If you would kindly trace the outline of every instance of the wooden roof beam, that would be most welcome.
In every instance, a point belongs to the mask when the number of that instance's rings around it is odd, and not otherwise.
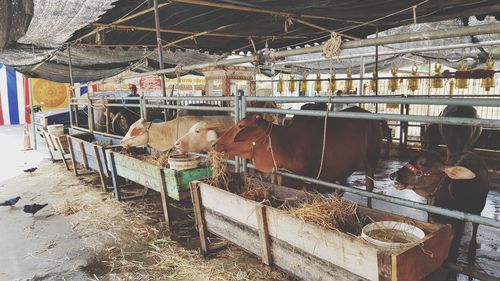
[[[212,7],[215,8],[221,8],[254,13],[267,14],[276,16],[280,16],[286,19],[291,19],[309,27],[311,27],[322,31],[331,33],[336,31],[325,28],[299,18],[304,18],[308,17],[313,18],[319,18],[319,16],[299,15],[292,13],[277,11],[272,10],[263,8],[253,7],[227,3],[218,3],[202,0],[170,0],[171,2],[189,4]],[[350,39],[360,39],[355,37],[337,32],[340,36]],[[334,19],[325,17],[324,19],[329,19],[334,20]]]
[[[306,39],[308,36],[296,36],[290,35],[286,36],[280,35],[260,35],[254,36],[233,34],[223,33],[209,33],[204,36],[222,37],[237,38],[246,38],[250,37],[257,38],[264,38],[271,39],[275,38],[280,39]],[[122,30],[135,31],[144,31],[155,32],[157,29],[150,27],[145,27],[124,25],[110,24],[103,24],[95,23],[94,26],[105,29],[106,28]],[[169,33],[191,35],[195,35],[198,33],[196,32],[183,31],[174,29],[165,29],[163,28],[159,30],[163,33]]]

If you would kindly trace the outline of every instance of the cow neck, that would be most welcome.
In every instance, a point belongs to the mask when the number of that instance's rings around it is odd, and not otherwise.
[[[444,173],[443,174],[438,183],[434,189],[429,195],[428,197],[432,198],[436,196],[440,190],[441,191],[446,185],[447,189],[445,192],[447,192],[449,196],[452,200],[456,200],[453,194],[452,190],[452,186],[453,180],[450,178]],[[448,180],[448,184],[447,182]]]
[[[157,150],[161,151],[165,151],[170,149],[174,145],[176,138],[175,134],[172,133],[175,132],[176,126],[175,122],[168,121],[161,123],[152,123],[148,131],[147,130],[148,136],[148,145]]]
[[[284,145],[284,144],[293,132],[289,127],[280,126],[270,123],[270,127],[266,131],[265,135],[262,136],[258,139],[261,144],[259,151],[263,153],[262,156],[256,155],[255,154],[256,151],[252,152],[252,161],[256,164],[255,158],[268,159],[273,170],[283,169],[293,171],[292,166],[294,159],[294,153],[287,153],[283,151],[283,147],[289,147],[294,142]],[[268,158],[270,155],[270,159]]]

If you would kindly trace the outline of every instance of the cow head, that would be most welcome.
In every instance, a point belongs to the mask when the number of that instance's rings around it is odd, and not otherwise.
[[[135,146],[146,145],[148,142],[148,130],[151,123],[141,118],[139,120],[132,124],[127,133],[123,138],[120,143],[124,148],[137,147]]]
[[[470,179],[475,178],[475,174],[467,168],[460,166],[447,166],[436,152],[423,151],[413,158],[401,168],[397,171],[391,174],[390,178],[395,181],[396,185],[395,187],[400,190],[405,189],[412,189],[418,194],[426,197],[432,195],[433,191],[437,188],[440,182],[445,175],[454,180]]]
[[[214,145],[215,150],[219,152],[223,152],[230,157],[235,156],[240,156],[247,159],[251,159],[253,157],[254,147],[258,141],[264,139],[271,124],[270,122],[264,120],[260,114],[253,114],[241,120],[220,137]]]
[[[187,133],[183,136],[178,139],[175,144],[175,148],[182,153],[195,152],[199,152],[203,151],[206,152],[210,151],[217,138],[224,130],[223,124],[216,123],[212,123],[205,121],[200,121],[191,127]]]

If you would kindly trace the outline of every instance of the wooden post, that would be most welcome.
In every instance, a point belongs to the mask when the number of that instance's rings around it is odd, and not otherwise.
[[[87,156],[83,142],[80,142],[79,145],[81,150],[83,163],[84,166],[88,171],[89,167],[88,160]]]
[[[73,168],[76,177],[77,175],[78,177],[77,164],[77,163],[75,159],[74,148],[73,149],[72,137],[68,136],[67,137],[68,145],[71,157]]]
[[[208,252],[208,244],[207,233],[203,214],[203,210],[201,198],[201,194],[197,182],[191,182],[190,185],[192,199],[195,217],[196,223],[198,230],[200,238],[200,253],[204,258]]]
[[[68,163],[66,161],[65,152],[63,146],[61,142],[60,137],[57,137],[56,139],[56,143],[60,152],[62,160],[67,170],[70,170]]]
[[[110,155],[110,167],[112,180],[115,194],[115,199],[118,201],[122,200],[121,199],[121,195],[120,188],[118,184],[118,177],[116,169],[116,165],[113,152],[111,152]]]
[[[272,255],[270,245],[271,241],[270,240],[269,232],[268,228],[266,210],[266,206],[262,205],[258,205],[256,208],[259,236],[261,244],[261,249],[262,253],[261,257],[264,264],[270,266],[272,262]]]
[[[160,190],[161,197],[164,214],[166,222],[168,226],[168,229],[172,235],[173,226],[172,221],[170,215],[170,211],[169,207],[170,199],[168,195],[168,191],[167,186],[165,179],[165,176],[164,169],[160,167],[158,170],[159,170],[160,182],[161,183]]]
[[[104,169],[102,163],[100,159],[99,147],[96,145],[93,146],[93,147],[95,158],[97,162],[99,175],[103,189],[104,193],[105,192],[107,191],[106,181],[105,183]],[[105,154],[103,150],[103,155],[105,158]]]
[[[47,147],[48,150],[51,157],[51,161],[54,163],[55,161],[52,151],[50,147],[49,141],[48,138],[49,138],[47,133],[43,131],[42,130],[43,136],[44,136]]]

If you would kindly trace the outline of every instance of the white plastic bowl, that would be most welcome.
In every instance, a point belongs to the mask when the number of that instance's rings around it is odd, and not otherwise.
[[[169,168],[170,168],[174,170],[183,170],[192,169],[198,167],[200,160],[201,157],[193,154],[180,154],[178,155],[174,155],[169,157],[168,160]]]
[[[380,247],[390,250],[395,250],[413,244],[418,241],[424,238],[425,234],[420,228],[404,223],[393,221],[381,221],[377,222],[371,223],[363,227],[361,235],[362,238],[371,243]],[[402,231],[406,232],[410,235],[414,236],[419,239],[413,242],[405,243],[394,243],[382,241],[373,238],[367,235],[367,234],[376,229],[390,229]]]

